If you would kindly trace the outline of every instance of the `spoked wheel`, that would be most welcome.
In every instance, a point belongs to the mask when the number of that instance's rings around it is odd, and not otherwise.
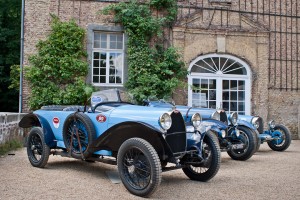
[[[121,146],[118,153],[117,160],[118,169],[120,177],[124,185],[128,191],[135,195],[142,196],[148,196],[154,192],[160,184],[161,180],[161,164],[157,153],[150,143],[140,138],[132,138],[125,141]]]
[[[202,156],[204,160],[198,164],[187,165],[186,167],[182,168],[183,171],[190,179],[200,181],[207,181],[214,177],[217,173],[220,167],[220,158],[221,154],[219,145],[217,137],[211,132],[207,132],[203,140],[202,152]],[[191,160],[187,158],[187,162],[191,161],[193,160]]]
[[[232,146],[227,152],[230,157],[235,160],[243,160],[243,161],[248,159],[256,152],[257,148],[257,140],[256,133],[252,132],[252,130],[246,127],[240,126],[238,126],[238,127],[240,134],[238,137],[233,137],[231,143],[232,141]]]
[[[276,125],[274,128],[274,132],[270,133],[272,134],[272,138],[276,138],[273,140],[268,142],[268,145],[272,150],[277,151],[283,151],[287,149],[290,145],[291,141],[291,134],[289,130],[284,126],[282,125]]]
[[[93,154],[87,151],[87,149],[89,144],[94,140],[96,133],[93,125],[89,117],[86,115],[82,113],[76,113],[71,115],[66,119],[66,120],[64,124],[63,131],[63,137],[66,148],[69,149],[71,148],[71,153],[72,157],[79,159],[84,158],[82,157],[87,158],[91,156]],[[71,144],[72,141],[72,146]]]
[[[49,158],[50,150],[49,146],[45,143],[44,139],[44,135],[43,131],[41,127],[34,127],[30,132],[27,141],[27,153],[29,160],[32,165],[32,166],[42,168],[47,164]]]

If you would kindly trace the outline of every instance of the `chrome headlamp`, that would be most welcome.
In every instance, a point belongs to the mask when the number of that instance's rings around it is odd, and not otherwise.
[[[269,121],[268,124],[269,128],[274,129],[276,124],[275,125],[275,121],[273,120]]]
[[[170,129],[171,125],[172,125],[172,121],[171,116],[167,113],[165,113],[161,115],[159,119],[159,123],[162,129],[166,130]]]
[[[194,113],[191,119],[191,122],[195,129],[199,128],[201,124],[202,118],[200,114],[199,113],[195,113],[195,115]]]
[[[211,116],[212,119],[219,120],[220,122],[220,113],[217,111],[215,111]]]
[[[257,130],[259,127],[259,120],[258,122],[259,117],[253,117],[252,121],[251,119],[251,123]]]
[[[230,118],[229,119],[232,125],[235,126],[237,125],[238,117],[238,113],[237,112],[233,112],[230,116]]]

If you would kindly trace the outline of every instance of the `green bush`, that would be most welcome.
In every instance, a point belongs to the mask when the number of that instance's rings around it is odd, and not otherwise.
[[[39,41],[37,45],[38,53],[29,57],[30,65],[26,70],[25,77],[29,82],[31,90],[31,95],[29,101],[29,105],[31,109],[37,109],[43,105],[56,104],[61,104],[65,105],[70,104],[83,104],[86,99],[90,96],[92,90],[90,86],[85,83],[85,79],[88,73],[88,64],[86,60],[86,53],[84,50],[84,46],[83,42],[85,37],[85,30],[77,25],[74,20],[63,22],[59,20],[56,16],[52,16],[51,31],[47,39],[43,41]]]
[[[184,82],[183,80],[187,73],[184,62],[174,47],[163,47],[163,31],[164,27],[169,26],[172,21],[174,21],[177,13],[177,5],[175,0],[151,0],[148,5],[139,3],[133,0],[128,3],[121,2],[117,4],[113,4],[107,7],[103,11],[104,14],[113,13],[115,17],[115,21],[122,24],[129,39],[127,45],[128,64],[129,68],[128,73],[128,80],[125,86],[137,101],[141,103],[142,100],[150,96],[155,96],[162,99],[165,96],[170,96],[177,87]],[[159,10],[161,14],[159,16],[152,13],[155,9]]]

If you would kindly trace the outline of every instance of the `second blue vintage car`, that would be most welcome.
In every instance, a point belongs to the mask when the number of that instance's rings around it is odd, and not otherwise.
[[[222,151],[226,151],[232,159],[245,161],[252,157],[252,155],[256,152],[257,146],[257,135],[254,130],[249,127],[243,123],[238,123],[238,115],[235,111],[227,117],[225,110],[220,110],[204,108],[194,108],[186,106],[179,105],[175,105],[165,100],[149,99],[144,101],[144,105],[147,106],[159,108],[171,108],[173,107],[181,111],[187,123],[189,123],[191,117],[196,113],[200,113],[203,118],[202,125],[207,126],[211,126],[211,130],[218,136],[218,140]]]
[[[40,109],[28,114],[19,122],[19,126],[25,128],[32,128],[27,138],[27,152],[29,160],[32,166],[41,168],[45,167],[51,154],[74,158],[89,161],[97,161],[117,165],[119,175],[126,189],[133,194],[140,196],[149,196],[157,189],[161,181],[161,172],[180,168],[190,179],[200,181],[207,181],[216,175],[220,166],[220,150],[216,136],[210,131],[210,127],[202,127],[200,113],[194,113],[191,117],[190,126],[186,126],[185,120],[179,110],[167,108],[155,108],[135,105],[122,101],[122,94],[117,90],[107,90],[95,93],[91,100],[91,106],[45,106]]]

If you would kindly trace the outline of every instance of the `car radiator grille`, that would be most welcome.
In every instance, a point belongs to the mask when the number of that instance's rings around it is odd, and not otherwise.
[[[173,111],[171,115],[172,120],[172,124],[171,128],[167,131],[166,136],[166,141],[170,147],[173,153],[177,153],[184,152],[186,149],[186,129],[185,125],[184,120],[180,112],[176,111]]]
[[[258,117],[258,121],[259,125],[258,131],[259,133],[263,133],[264,129],[263,124],[264,126],[263,121],[264,120],[260,117]]]
[[[220,121],[227,125],[228,124],[228,120],[227,115],[225,111],[220,111]]]

